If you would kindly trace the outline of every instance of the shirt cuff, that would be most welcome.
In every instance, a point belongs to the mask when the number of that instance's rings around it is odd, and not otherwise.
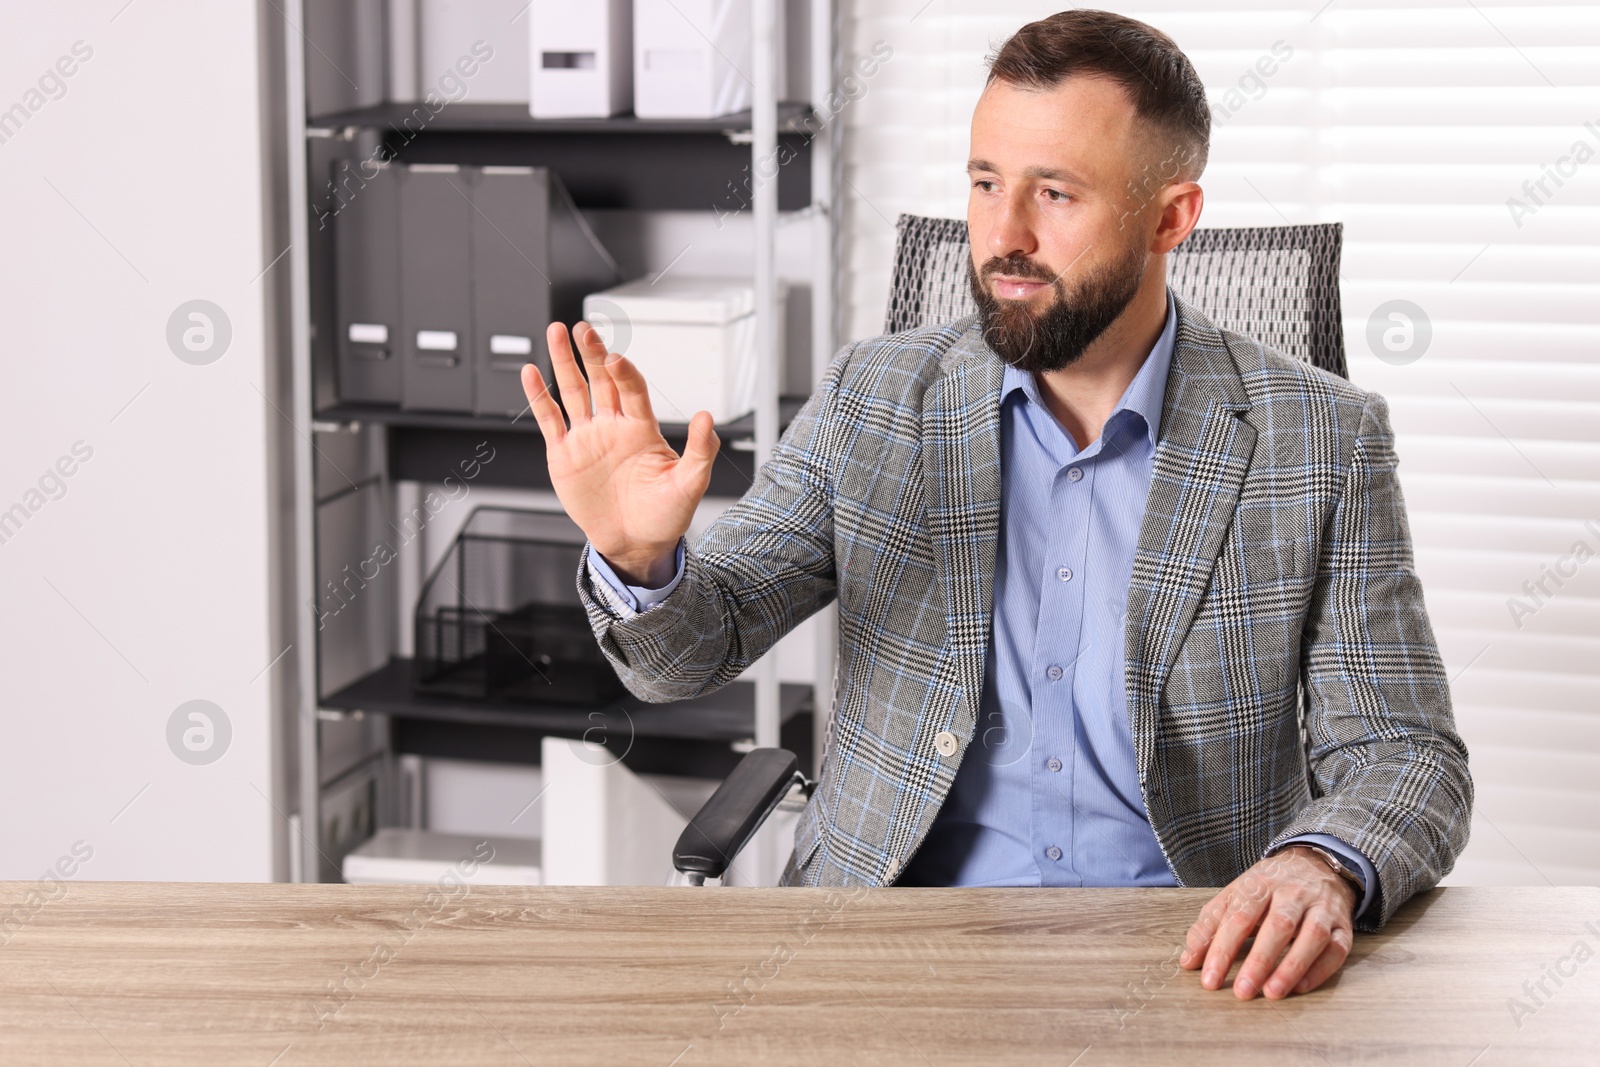
[[[685,541],[681,537],[675,552],[676,574],[666,585],[658,589],[627,585],[592,546],[587,554],[587,563],[592,585],[598,577],[597,587],[618,610],[626,609],[626,614],[634,614],[646,611],[665,600],[677,586],[683,577]]]
[[[1283,842],[1279,850],[1297,844],[1317,846],[1331,852],[1360,877],[1363,889],[1363,893],[1352,919],[1358,919],[1377,895],[1378,881],[1375,867],[1361,851],[1332,835],[1324,833],[1310,833],[1295,836]]]

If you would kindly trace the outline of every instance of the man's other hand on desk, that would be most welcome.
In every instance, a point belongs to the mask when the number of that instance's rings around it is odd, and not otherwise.
[[[1254,933],[1255,939],[1234,983],[1235,996],[1246,1000],[1263,991],[1269,1000],[1314,990],[1339,969],[1352,949],[1353,915],[1357,900],[1355,888],[1308,848],[1292,847],[1256,863],[1221,891],[1203,909],[1188,933],[1180,964],[1188,970],[1202,967],[1201,984],[1208,989],[1219,989],[1246,940]]]

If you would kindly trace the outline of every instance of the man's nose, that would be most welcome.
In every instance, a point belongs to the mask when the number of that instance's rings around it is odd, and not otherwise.
[[[991,220],[989,232],[986,236],[986,247],[991,255],[1003,260],[1024,259],[1037,252],[1038,245],[1026,207],[1013,196],[1007,196],[1001,202]]]

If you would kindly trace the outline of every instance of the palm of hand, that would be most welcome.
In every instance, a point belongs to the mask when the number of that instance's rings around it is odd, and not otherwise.
[[[587,383],[579,371],[563,326],[553,323],[547,333],[553,368],[571,426],[532,363],[523,368],[523,386],[545,439],[551,484],[570,517],[582,528],[596,549],[611,562],[641,574],[672,552],[691,521],[697,503],[705,493],[719,444],[707,412],[695,414],[683,456],[676,454],[661,435],[642,375],[624,356],[608,354],[597,331],[581,322],[574,332],[590,376]]]

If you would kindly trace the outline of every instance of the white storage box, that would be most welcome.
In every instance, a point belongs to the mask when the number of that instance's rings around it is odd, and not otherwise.
[[[757,365],[753,286],[748,278],[667,277],[653,283],[645,278],[585,297],[583,317],[600,331],[610,349],[627,356],[645,376],[655,414],[660,422],[687,423],[698,410],[708,410],[718,426],[755,410]]]
[[[634,41],[635,113],[642,118],[710,118],[745,110],[752,105],[752,29],[750,0],[634,0]]]
[[[632,0],[534,0],[528,10],[530,66],[530,114],[536,118],[609,117],[633,108]]]
[[[412,884],[541,885],[541,843],[537,840],[455,834],[415,829],[387,828],[345,856],[341,867],[345,882],[352,884]]]
[[[528,31],[515,20],[527,0],[414,0],[415,23],[418,100],[429,97],[454,102],[526,104],[529,86]],[[342,2],[329,5],[359,27],[367,5]],[[409,4],[390,3],[381,6],[398,9]],[[397,56],[395,62],[409,64],[409,57]],[[314,56],[310,62],[321,65],[323,58]]]

